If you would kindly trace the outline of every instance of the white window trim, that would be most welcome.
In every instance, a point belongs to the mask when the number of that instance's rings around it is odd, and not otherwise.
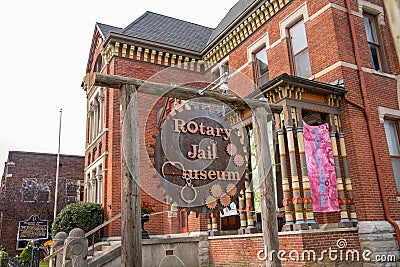
[[[270,48],[271,48],[269,40],[269,36],[268,33],[266,33],[257,40],[247,47],[247,64],[249,64],[253,62],[253,54],[257,52],[259,50],[264,47],[266,47],[267,53]],[[267,58],[268,60],[268,57]]]
[[[211,70],[211,72],[212,76],[214,72],[218,70],[220,74],[221,77],[222,67],[222,65],[225,65],[228,61],[229,63],[229,55],[223,59],[218,63],[215,65],[214,66]]]
[[[280,22],[279,21],[280,33],[281,39],[288,38],[289,36],[288,29],[300,20],[303,19],[305,23],[309,21],[309,17],[307,5],[308,4],[304,3],[301,5],[294,11]]]
[[[377,21],[379,25],[385,25],[384,16],[384,8],[382,7],[363,0],[359,0],[359,12],[362,16],[364,12],[365,13],[366,13],[377,17]]]
[[[400,110],[398,110],[382,107],[378,107],[380,123],[384,124],[385,119],[391,119],[400,120]]]
[[[103,203],[103,195],[102,193],[98,194],[99,190],[103,191],[104,187],[104,175],[105,167],[104,160],[103,160],[106,153],[103,153],[100,157],[87,168],[85,170],[85,176],[86,178],[84,186],[84,190],[86,193],[86,197],[85,201],[89,201],[89,200],[94,203],[101,204]],[[101,199],[94,200],[90,198],[93,198],[88,196],[88,191],[87,189],[89,181],[88,178],[97,180],[97,175],[100,175],[98,174],[103,175],[103,176],[101,180],[101,183],[97,183],[95,188],[97,192],[94,194]],[[101,165],[101,170],[99,174],[99,168]],[[92,177],[94,172],[96,177]],[[94,189],[90,187],[91,191],[92,190]],[[99,186],[101,186],[100,190]]]

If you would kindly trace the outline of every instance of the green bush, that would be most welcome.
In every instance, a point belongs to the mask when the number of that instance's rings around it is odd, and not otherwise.
[[[8,258],[8,253],[0,249],[0,267],[4,267],[3,266],[7,267],[8,263],[5,261],[3,264],[3,260],[7,260]]]
[[[32,260],[32,257],[33,247],[31,242],[28,242],[26,246],[21,253],[18,258],[19,258],[20,263],[24,265],[25,264],[30,264]]]
[[[72,229],[76,228],[80,228],[86,233],[103,223],[103,210],[100,204],[79,202],[67,205],[56,217],[52,225],[52,230],[51,234],[53,238],[59,232],[63,231],[68,234]]]

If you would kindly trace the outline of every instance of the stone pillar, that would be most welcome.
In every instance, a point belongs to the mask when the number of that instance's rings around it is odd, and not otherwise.
[[[292,202],[290,190],[289,181],[287,170],[286,153],[285,144],[284,131],[281,126],[281,119],[279,114],[275,114],[276,125],[276,129],[278,136],[278,140],[280,159],[280,164],[282,180],[283,199],[283,203],[285,215],[285,224],[282,230],[287,231],[292,230],[292,225],[294,224],[293,219],[293,215]]]
[[[101,204],[102,204],[102,189],[103,191],[102,183],[103,175],[100,173],[99,172],[96,176],[97,184],[97,199],[96,203]]]
[[[90,176],[87,176],[86,189],[86,201],[90,203],[91,201],[91,189],[90,180]]]
[[[312,204],[312,199],[310,189],[310,185],[308,175],[307,165],[305,151],[303,132],[303,124],[301,110],[300,108],[297,108],[297,127],[296,129],[298,145],[300,161],[301,172],[302,176],[302,180],[304,199],[303,198],[304,207],[306,214],[306,223],[314,229],[319,228],[319,224],[315,222]]]
[[[52,251],[54,252],[62,248],[66,239],[68,236],[69,235],[65,232],[60,232],[56,234],[53,239]],[[51,265],[57,267],[62,267],[63,259],[63,254],[62,252],[58,254],[57,254],[55,258],[55,265]]]
[[[96,181],[95,177],[91,177],[90,181],[91,185],[91,201],[92,203],[96,203],[96,194],[97,192]]]
[[[74,228],[76,229],[71,230],[64,244],[63,257],[63,267],[77,267],[75,266],[84,267],[88,267],[86,258],[88,253],[88,241],[85,237],[84,231],[78,228]]]
[[[340,227],[350,227],[353,225],[350,222],[348,215],[345,195],[344,193],[344,189],[343,180],[341,176],[340,164],[339,160],[338,149],[336,138],[336,126],[334,123],[334,118],[333,114],[330,114],[330,126],[331,130],[330,135],[333,156],[334,160],[336,177],[336,183],[338,194],[338,198],[340,209],[340,213],[341,219],[338,225]]]
[[[288,145],[290,166],[291,172],[292,183],[293,197],[293,202],[295,211],[295,215],[296,221],[293,227],[294,230],[304,230],[308,229],[308,225],[305,223],[303,213],[303,203],[300,190],[300,184],[298,176],[297,168],[297,164],[295,150],[295,145],[293,131],[294,127],[292,117],[292,111],[290,106],[287,106],[285,111],[287,116],[285,119],[285,129],[286,127]]]

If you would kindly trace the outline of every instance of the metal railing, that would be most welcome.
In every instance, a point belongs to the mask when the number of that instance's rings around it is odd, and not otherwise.
[[[86,239],[87,238],[92,235],[92,253],[94,253],[94,245],[95,233],[99,232],[100,230],[111,223],[120,218],[122,214],[120,212],[119,214],[110,219],[102,224],[91,230],[85,234]],[[58,254],[62,252],[64,248],[64,246],[63,246],[51,254],[44,258],[44,261],[47,261],[53,258]]]

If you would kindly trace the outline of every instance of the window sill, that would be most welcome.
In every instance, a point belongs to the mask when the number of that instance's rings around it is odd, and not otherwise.
[[[397,197],[397,202],[400,202],[400,196]]]
[[[87,152],[97,141],[98,140],[99,140],[105,132],[108,132],[108,128],[104,128],[95,138],[96,139],[94,139],[87,145],[86,150]]]

